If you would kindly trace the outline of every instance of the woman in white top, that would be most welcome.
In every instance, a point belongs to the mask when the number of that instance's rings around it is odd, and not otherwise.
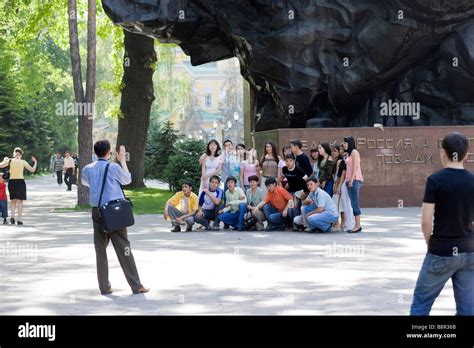
[[[200,183],[199,195],[204,189],[209,187],[209,178],[214,175],[218,175],[222,168],[223,163],[221,155],[221,148],[217,140],[211,140],[207,145],[206,149],[206,153],[202,155],[199,161],[202,167],[201,184]]]

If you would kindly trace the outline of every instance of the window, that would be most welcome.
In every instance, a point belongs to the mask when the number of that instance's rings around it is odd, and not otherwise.
[[[209,109],[212,108],[212,94],[210,93],[206,93],[205,98],[205,108]]]

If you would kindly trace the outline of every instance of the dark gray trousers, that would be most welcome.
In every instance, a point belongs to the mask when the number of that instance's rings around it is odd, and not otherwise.
[[[100,291],[103,293],[107,291],[111,286],[108,275],[108,262],[106,249],[110,240],[111,240],[118,259],[127,281],[131,288],[133,293],[138,293],[138,291],[142,286],[131,249],[130,242],[127,236],[127,229],[125,228],[112,232],[106,233],[100,221],[98,209],[93,207],[92,212],[92,216],[94,232],[94,243],[96,254],[97,273]]]

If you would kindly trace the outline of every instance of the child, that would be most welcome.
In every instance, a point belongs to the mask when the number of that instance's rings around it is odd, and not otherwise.
[[[3,175],[0,175],[0,208],[2,212],[3,222],[3,224],[8,224],[7,220],[8,214],[8,207],[6,189],[6,185],[3,179]]]

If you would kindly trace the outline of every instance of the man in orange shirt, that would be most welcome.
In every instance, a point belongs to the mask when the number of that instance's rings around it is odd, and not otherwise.
[[[293,197],[288,191],[283,188],[278,186],[275,178],[271,177],[266,179],[265,184],[268,190],[267,194],[263,200],[257,207],[258,209],[262,209],[268,222],[267,231],[285,230],[288,218],[288,210],[293,207],[289,206],[293,203]]]

